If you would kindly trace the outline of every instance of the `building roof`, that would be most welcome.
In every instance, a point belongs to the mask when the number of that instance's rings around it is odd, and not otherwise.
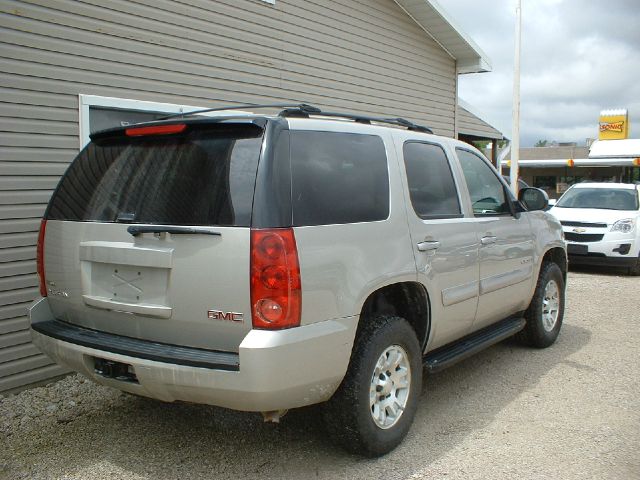
[[[536,159],[520,160],[518,163],[520,168],[544,168],[567,167],[600,167],[623,166],[640,166],[640,159],[615,157],[615,158],[592,159],[584,158],[544,159]],[[502,160],[501,165],[507,168],[511,167],[511,160]]]
[[[461,99],[458,99],[458,134],[463,136],[476,137],[483,139],[490,139],[501,140],[505,138],[502,133],[486,121],[482,119],[472,106]]]
[[[487,72],[493,70],[488,57],[472,39],[458,26],[452,18],[439,4],[436,0],[394,0],[404,11],[456,61],[458,74]]]
[[[622,140],[602,140],[594,141],[588,154],[589,158],[606,158],[617,157],[636,158],[640,157],[640,139],[626,139]]]

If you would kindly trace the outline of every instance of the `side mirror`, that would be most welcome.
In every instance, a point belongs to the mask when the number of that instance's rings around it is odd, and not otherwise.
[[[518,199],[528,211],[544,210],[548,208],[549,204],[549,198],[546,192],[537,188],[530,187],[519,190]]]

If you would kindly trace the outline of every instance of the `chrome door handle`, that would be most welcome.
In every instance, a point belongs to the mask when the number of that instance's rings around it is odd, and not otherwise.
[[[485,236],[481,238],[481,244],[484,245],[488,245],[496,243],[497,239],[497,237],[495,236]]]
[[[440,242],[436,241],[422,241],[424,242],[419,242],[417,245],[418,250],[422,252],[433,251],[439,248],[440,244]]]

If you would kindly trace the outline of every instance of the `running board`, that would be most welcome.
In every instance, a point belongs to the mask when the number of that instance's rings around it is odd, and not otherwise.
[[[507,319],[465,337],[457,341],[439,348],[427,354],[423,361],[425,368],[430,372],[436,372],[448,367],[470,356],[515,334],[524,328],[526,324],[526,319],[517,317]]]

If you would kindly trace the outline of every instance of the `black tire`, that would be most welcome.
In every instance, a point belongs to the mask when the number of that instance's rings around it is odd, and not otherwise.
[[[628,268],[628,274],[631,276],[640,276],[640,255],[639,257],[636,261],[635,265]]]
[[[361,318],[362,325],[358,332],[346,376],[334,395],[324,406],[323,411],[326,428],[331,438],[350,452],[370,457],[383,455],[394,449],[405,437],[412,424],[421,390],[422,376],[422,358],[419,344],[414,330],[406,320],[400,317],[385,315],[381,315],[371,318]],[[404,377],[410,382],[404,408],[391,426],[383,428],[377,424],[373,417],[370,399],[370,392],[376,367],[384,352],[400,346],[405,353],[410,372]],[[383,401],[384,393],[379,398]]]
[[[546,262],[542,265],[535,292],[530,305],[525,313],[525,318],[527,322],[525,327],[517,336],[518,340],[526,345],[538,348],[545,348],[553,344],[556,340],[559,334],[562,324],[564,312],[565,300],[565,284],[563,275],[558,265],[550,262]],[[551,281],[557,286],[558,300],[557,316],[552,328],[549,321],[545,322],[545,318],[549,319],[549,315],[545,316],[545,292],[549,286],[552,291]]]

